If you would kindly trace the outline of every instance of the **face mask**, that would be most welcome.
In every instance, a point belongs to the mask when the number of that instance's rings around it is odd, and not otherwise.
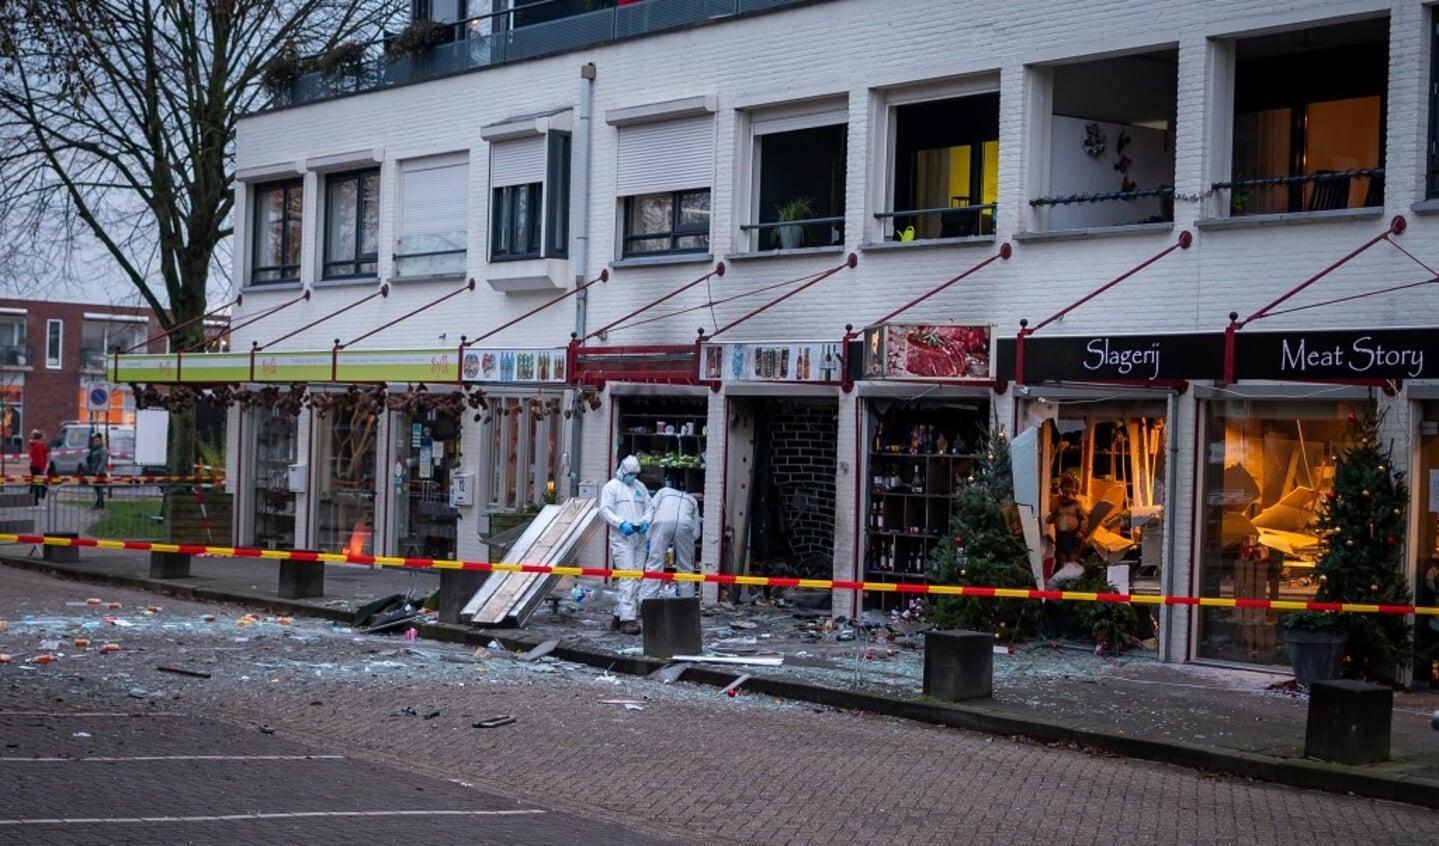
[[[635,482],[636,478],[636,474],[622,474],[622,481],[627,485],[631,485]]]

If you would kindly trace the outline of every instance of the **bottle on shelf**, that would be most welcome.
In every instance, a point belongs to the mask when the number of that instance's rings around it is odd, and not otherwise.
[[[911,483],[911,491],[914,493],[924,493],[925,485],[924,478],[921,472],[921,464],[915,464],[913,477]]]

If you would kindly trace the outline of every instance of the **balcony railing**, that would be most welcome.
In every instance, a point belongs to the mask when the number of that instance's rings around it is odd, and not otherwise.
[[[340,71],[313,71],[301,74],[289,88],[275,92],[270,106],[295,105],[327,99],[338,95],[421,81],[506,62],[556,54],[614,40],[625,39],[717,20],[743,16],[780,7],[813,3],[818,0],[651,0],[580,12],[585,5],[568,0],[550,0],[452,23],[443,42],[390,60],[385,56],[394,36],[367,43],[364,58]]]
[[[30,345],[22,343],[20,344],[8,344],[0,345],[0,365],[14,367],[25,367],[34,365],[33,351]]]

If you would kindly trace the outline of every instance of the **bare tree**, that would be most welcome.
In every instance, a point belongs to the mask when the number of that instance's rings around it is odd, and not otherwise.
[[[180,348],[196,345],[204,328],[195,319],[206,313],[217,258],[228,258],[234,195],[233,145],[237,116],[266,105],[266,69],[304,54],[319,55],[351,42],[373,39],[404,4],[383,0],[0,0],[0,225],[6,233],[0,263],[36,259],[62,262],[87,240],[112,261]],[[194,449],[172,441],[171,464],[188,466]]]

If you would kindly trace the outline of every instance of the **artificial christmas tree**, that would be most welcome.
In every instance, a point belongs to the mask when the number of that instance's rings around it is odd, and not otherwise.
[[[1349,415],[1350,430],[1348,443],[1335,460],[1334,486],[1327,493],[1317,524],[1322,537],[1319,559],[1313,576],[1318,584],[1314,601],[1374,605],[1409,605],[1412,595],[1401,563],[1409,492],[1403,473],[1393,467],[1391,446],[1380,447],[1379,434],[1382,416],[1371,413]],[[1348,633],[1343,676],[1392,681],[1413,653],[1409,622],[1401,614],[1300,612],[1285,617],[1284,624],[1289,629],[1315,629],[1327,621]]]
[[[1009,443],[1003,431],[982,436],[976,449],[977,457],[973,471],[959,486],[953,502],[950,537],[940,541],[930,557],[929,572],[933,584],[1009,588],[1034,588],[1027,547],[1015,519],[1014,490]],[[986,631],[1008,640],[1026,639],[1037,618],[1037,601],[936,595],[929,606],[928,620],[937,627]]]

